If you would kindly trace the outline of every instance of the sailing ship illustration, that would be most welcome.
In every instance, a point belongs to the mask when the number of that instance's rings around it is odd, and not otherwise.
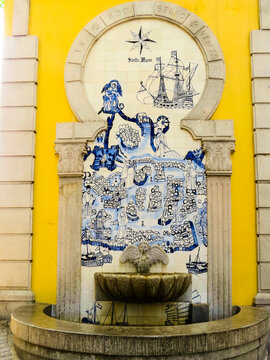
[[[87,317],[82,318],[82,323],[86,323],[90,324],[99,325],[100,323],[97,318],[97,312],[98,308],[100,310],[102,309],[102,305],[95,301],[91,309],[86,311],[87,315]]]
[[[90,243],[86,241],[82,241],[83,245],[83,249],[81,261],[82,262],[82,266],[93,267],[99,266],[103,266],[104,263],[112,263],[113,258],[111,254],[109,254],[109,252],[108,248],[106,249],[102,252],[100,248],[100,245],[96,247],[94,251],[91,251]]]
[[[173,304],[167,304],[166,309],[165,308],[166,315],[165,326],[182,325],[187,323],[189,319],[189,313],[190,303],[175,303]]]
[[[193,77],[199,65],[189,62],[189,66],[184,66],[183,62],[178,58],[176,50],[173,50],[169,61],[167,65],[163,64],[161,57],[156,58],[157,61],[155,65],[154,70],[151,75],[150,74],[144,84],[142,80],[140,83],[141,86],[137,94],[137,100],[144,104],[153,103],[154,107],[171,109],[172,108],[192,109],[194,104],[193,101],[194,96],[199,94],[194,88],[192,82]]]
[[[188,272],[189,273],[196,274],[200,274],[208,271],[208,266],[207,262],[201,261],[200,260],[199,254],[200,252],[200,248],[199,246],[197,254],[194,261],[191,260],[191,255],[189,255],[189,261],[186,265]]]
[[[110,320],[110,325],[123,326],[127,326],[129,325],[128,321],[127,304],[126,302],[124,305],[124,306],[123,310],[118,319],[116,319],[115,310],[115,304],[113,300],[104,320],[103,325],[105,324],[108,325],[106,322],[106,321],[109,316]]]

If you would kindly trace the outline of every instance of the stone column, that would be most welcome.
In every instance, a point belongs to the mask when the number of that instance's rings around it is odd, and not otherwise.
[[[203,148],[206,154],[207,195],[208,203],[208,299],[210,320],[215,320],[224,318],[232,315],[232,304],[231,257],[231,180],[232,166],[230,156],[235,146],[234,142],[230,141],[209,141],[207,140],[203,142]]]
[[[81,269],[81,238],[82,180],[84,165],[83,156],[86,152],[86,145],[85,141],[71,141],[67,142],[57,142],[55,147],[56,151],[59,155],[58,169],[59,181],[59,203],[58,226],[58,260],[57,287],[57,297],[56,314],[59,319],[78,322],[80,318]]]

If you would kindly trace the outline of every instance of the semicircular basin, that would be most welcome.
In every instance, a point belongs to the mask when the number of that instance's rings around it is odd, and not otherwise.
[[[191,282],[191,274],[185,273],[152,273],[148,274],[130,273],[111,273],[102,272],[98,273],[95,273],[95,280],[98,285],[104,292],[115,300],[131,303],[143,303],[164,302],[177,300],[188,288]]]

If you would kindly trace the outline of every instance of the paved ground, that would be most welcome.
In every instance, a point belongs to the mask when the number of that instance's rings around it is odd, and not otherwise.
[[[13,348],[12,341],[12,336],[7,321],[0,321],[0,359],[3,360],[19,360],[15,353],[14,346]]]

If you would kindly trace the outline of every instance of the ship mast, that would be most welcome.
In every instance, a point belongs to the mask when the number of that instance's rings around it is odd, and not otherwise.
[[[200,262],[199,253],[200,255],[200,248],[199,246],[198,252],[196,256],[195,262],[198,263]]]
[[[190,68],[191,70],[190,63],[189,61],[188,71],[189,75],[187,76],[189,76],[187,86],[187,90],[190,91],[191,79],[191,73]]]
[[[157,57],[157,62],[159,62],[159,78],[160,76],[159,88],[157,97],[155,99],[155,103],[163,103],[169,101],[166,90],[164,77],[162,72],[162,68],[161,57],[159,57],[158,59]]]
[[[179,97],[182,91],[182,88],[180,80],[180,75],[179,61],[177,55],[177,51],[172,51],[171,54],[171,56],[175,58],[175,78],[174,88],[173,99],[171,100],[176,101],[180,100],[179,99]]]

